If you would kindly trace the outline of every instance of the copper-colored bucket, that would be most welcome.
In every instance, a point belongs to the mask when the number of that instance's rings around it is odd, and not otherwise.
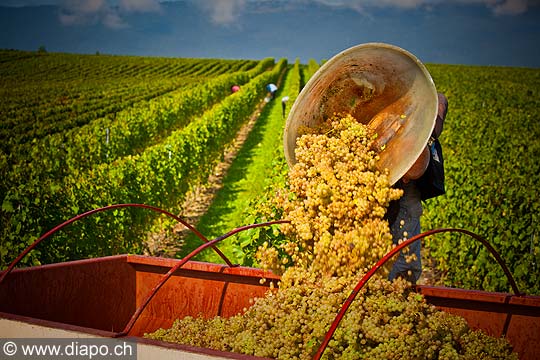
[[[291,109],[285,126],[284,137],[284,148],[286,159],[291,167],[296,161],[294,152],[300,126],[314,127],[335,114],[351,114],[361,123],[366,124],[378,134],[377,146],[381,151],[378,166],[380,170],[388,169],[391,185],[405,174],[414,163],[425,147],[433,130],[437,113],[438,98],[433,80],[424,65],[412,54],[398,47],[382,43],[369,43],[352,47],[338,54],[325,63],[310,79],[297,98]]]

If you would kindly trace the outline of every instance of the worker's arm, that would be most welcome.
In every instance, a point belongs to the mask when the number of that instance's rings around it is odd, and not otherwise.
[[[445,95],[441,93],[438,93],[438,112],[434,128],[432,135],[434,138],[438,138],[442,132],[443,128],[444,120],[445,120],[448,108],[448,101]]]

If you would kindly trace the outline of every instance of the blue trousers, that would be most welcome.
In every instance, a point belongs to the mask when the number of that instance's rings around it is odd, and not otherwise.
[[[418,240],[406,247],[397,255],[393,258],[397,257],[390,272],[389,280],[393,280],[397,277],[402,277],[414,284],[417,282],[420,277],[422,272],[421,259],[421,241]],[[393,238],[393,243],[397,245],[400,239],[405,240],[421,233],[420,222],[420,218],[417,216],[412,216],[406,207],[401,207],[394,223],[390,224],[390,228]],[[406,258],[413,254],[417,255],[414,260],[407,262]]]

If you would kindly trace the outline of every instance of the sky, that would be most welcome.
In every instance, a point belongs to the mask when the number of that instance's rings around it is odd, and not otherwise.
[[[36,50],[43,45],[48,52],[95,53],[167,57],[258,59],[270,57],[292,61],[299,58],[302,63],[327,59],[352,46],[370,42],[383,42],[402,47],[415,55],[424,63],[540,67],[540,0],[278,0],[182,0],[168,1],[146,0],[0,0],[0,49]]]

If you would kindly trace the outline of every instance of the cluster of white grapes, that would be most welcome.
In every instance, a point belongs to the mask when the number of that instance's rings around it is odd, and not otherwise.
[[[391,282],[380,277],[374,277],[358,295],[343,319],[323,355],[323,359],[371,359],[375,360],[398,359],[468,359],[518,359],[505,339],[492,338],[479,331],[471,331],[463,318],[440,311],[425,302],[421,295],[412,291],[408,283],[401,278]],[[351,287],[344,278],[333,277],[324,282],[302,281],[298,284],[269,293],[266,297],[255,299],[252,306],[243,313],[229,318],[216,317],[209,319],[188,317],[176,321],[170,329],[161,329],[147,336],[154,339],[225,351],[279,359],[311,359],[319,347],[330,325],[350,292]]]
[[[362,275],[392,248],[392,240],[388,224],[384,216],[390,201],[400,198],[402,191],[391,188],[386,174],[376,170],[377,155],[372,146],[374,137],[365,126],[357,122],[350,116],[337,116],[315,130],[309,131],[298,139],[296,153],[297,163],[289,173],[289,190],[279,198],[285,217],[292,222],[281,229],[291,240],[278,250],[266,242],[255,255],[261,267],[282,274],[278,289],[269,291],[264,298],[255,299],[252,306],[243,313],[226,319],[219,317],[208,319],[187,317],[176,321],[171,329],[161,329],[146,336],[154,339],[278,359],[311,359],[319,347],[337,313]],[[518,359],[506,340],[493,338],[469,328],[464,319],[438,310],[428,303],[401,278],[391,282],[385,279],[387,273],[383,271],[370,280],[350,307],[324,353],[323,358],[336,359]]]
[[[402,190],[391,188],[387,174],[379,171],[376,166],[378,157],[373,144],[374,136],[367,127],[349,115],[331,119],[318,128],[316,133],[306,133],[298,139],[295,153],[297,161],[289,173],[289,193],[282,197],[284,216],[292,223],[282,226],[282,231],[291,237],[291,243],[283,246],[285,251],[293,261],[294,265],[304,268],[320,277],[337,276],[353,276],[365,271],[390,250],[393,245],[388,223],[383,219],[390,201],[398,199],[402,194]]]

